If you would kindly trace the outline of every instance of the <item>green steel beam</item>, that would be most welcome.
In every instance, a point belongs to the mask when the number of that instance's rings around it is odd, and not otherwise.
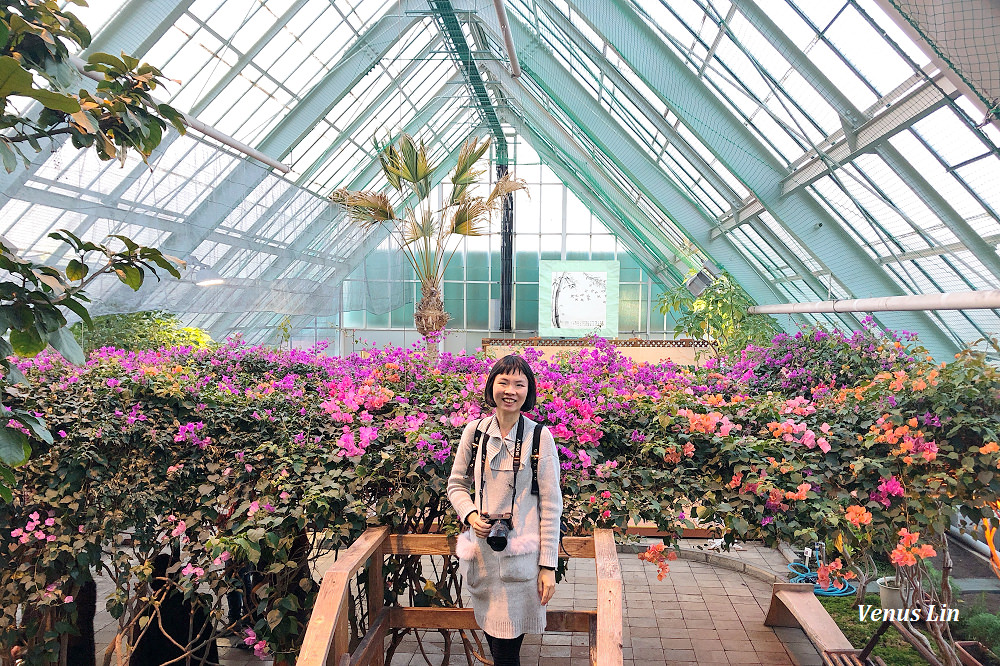
[[[987,243],[923,176],[906,161],[902,156],[886,139],[896,133],[911,126],[948,102],[948,96],[936,93],[931,103],[926,102],[926,93],[907,103],[900,101],[882,115],[901,116],[899,109],[905,106],[909,111],[886,127],[879,127],[880,138],[871,137],[865,140],[868,150],[880,156],[931,210],[990,271],[994,278],[1000,280],[1000,259],[994,247]],[[790,64],[843,118],[847,118],[856,130],[870,120],[865,113],[856,107],[850,100],[767,15],[753,0],[734,0],[734,3],[746,18]],[[934,87],[954,88],[943,81]],[[788,194],[787,186],[782,193]]]
[[[89,53],[102,52],[117,54],[123,51],[128,54],[141,59],[152,47],[176,22],[194,2],[194,0],[129,0],[98,34],[94,35],[91,44],[81,56],[85,59]]]
[[[608,78],[619,93],[630,91],[629,99],[643,114],[645,121],[662,133],[678,151],[730,204],[734,210],[742,205],[739,195],[687,141],[642,94],[635,90],[632,85],[580,31],[550,0],[536,0],[537,4],[546,11],[546,16],[551,23],[568,36],[574,48],[583,53],[600,68],[602,75]],[[825,288],[798,256],[792,255],[784,259],[800,275],[807,286],[817,294],[823,293]],[[773,240],[775,235],[755,215],[741,220],[752,225],[759,233]],[[486,22],[496,31],[497,27],[491,16]],[[776,252],[783,244],[772,244]],[[860,319],[854,319],[860,326]]]
[[[233,66],[228,69],[218,82],[191,107],[190,115],[196,116],[200,113],[225,90],[234,79],[240,75],[259,53],[288,23],[310,0],[295,0],[284,12],[257,40],[253,45],[244,52]]]
[[[278,159],[284,158],[309,130],[351,91],[352,87],[357,84],[420,19],[400,13],[379,18],[348,51],[344,58],[318,83],[305,96],[256,148],[262,152]],[[215,228],[226,218],[235,202],[243,201],[265,180],[266,172],[255,163],[245,159],[240,161],[218,189],[196,208],[182,227],[165,240],[163,247],[184,259],[205,239],[205,230]],[[405,6],[426,8],[426,3],[418,0],[405,0]]]
[[[622,132],[618,123],[576,80],[548,50],[534,33],[512,16],[510,23],[522,68],[532,79],[572,120],[602,152],[616,162],[640,191],[715,263],[726,268],[758,303],[766,303],[777,299],[784,300],[783,296],[747,262],[746,258],[724,237],[713,239],[710,232],[715,222],[708,213],[688,197],[673,180],[667,178],[646,151],[631,138]],[[514,101],[530,95],[508,76],[501,79]]]
[[[631,246],[638,258],[646,260],[650,274],[665,282],[675,282],[682,278],[693,264],[685,259],[685,253],[671,243],[659,229],[654,226],[643,211],[604,172],[600,165],[579,145],[578,140],[565,130],[531,94],[524,90],[510,88],[507,92],[518,92],[519,103],[508,123],[520,131],[527,132],[533,147],[553,160],[546,165],[560,167],[563,174],[571,174],[576,181],[587,188],[587,199],[600,202],[601,208],[608,213],[604,223],[621,231],[634,242]],[[520,86],[498,62],[485,67],[494,78],[498,77],[507,87]],[[583,173],[578,172],[574,165],[584,165]],[[642,238],[635,236],[636,231],[642,234]]]
[[[383,59],[392,48],[398,46],[412,28],[420,22],[421,18],[408,15],[409,10],[421,7],[426,8],[427,3],[416,0],[404,0],[404,11],[387,14],[374,22],[347,51],[344,56],[330,72],[301,99],[294,106],[282,120],[255,148],[280,161],[310,132],[317,122],[326,116],[356,84]]]
[[[863,251],[845,229],[808,193],[795,191],[781,197],[781,183],[788,171],[733,114],[661,39],[625,0],[575,0],[572,4],[589,26],[607,42],[688,128],[760,201],[776,220],[780,221],[804,248],[808,246],[854,297],[898,295],[903,292],[887,273]],[[884,325],[894,329],[921,330],[925,344],[936,357],[950,356],[958,347],[926,313],[880,313],[879,318]]]
[[[674,146],[684,159],[688,161],[706,181],[728,201],[731,207],[740,206],[740,198],[706,161],[643,95],[636,91],[627,78],[608,62],[606,56],[598,50],[564,14],[549,0],[535,0],[537,5],[545,10],[546,17],[563,33],[568,36],[574,49],[584,54],[586,58],[598,65],[603,76],[610,80],[618,92],[629,91],[628,100],[642,112],[645,120],[666,138],[670,145]],[[491,15],[486,21],[496,30],[496,22]]]
[[[469,86],[472,100],[480,113],[484,123],[493,136],[498,162],[504,165],[507,161],[507,150],[506,139],[499,121],[493,101],[490,97],[476,63],[469,48],[464,32],[450,0],[428,0],[441,30],[442,37],[449,48]]]

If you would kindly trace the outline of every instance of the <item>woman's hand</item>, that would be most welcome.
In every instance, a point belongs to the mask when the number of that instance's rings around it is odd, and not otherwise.
[[[480,515],[478,511],[474,511],[467,517],[467,522],[477,537],[482,538],[488,537],[492,526],[492,523],[483,519]]]
[[[546,605],[554,594],[556,585],[555,574],[555,570],[540,568],[538,576],[538,590],[542,605]]]

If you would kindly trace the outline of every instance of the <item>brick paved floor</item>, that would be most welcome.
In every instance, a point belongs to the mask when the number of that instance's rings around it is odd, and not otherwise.
[[[620,553],[624,590],[623,625],[623,654],[625,666],[672,664],[783,666],[787,665],[816,666],[822,661],[801,630],[765,628],[763,621],[770,599],[770,583],[723,567],[682,559],[670,563],[671,573],[662,581],[657,580],[655,567],[640,562],[633,553]],[[543,636],[526,636],[521,655],[523,666],[589,666],[588,635],[549,632]],[[592,609],[596,607],[596,578],[593,560],[571,560],[569,572],[549,606],[553,609]],[[744,550],[726,555],[781,574],[784,570],[784,559],[775,551],[750,544]],[[406,637],[398,647],[389,666],[417,666],[425,663],[415,638]],[[256,659],[251,653],[230,647],[224,638],[219,644],[224,666],[261,666],[270,662]],[[99,665],[108,641],[114,634],[114,623],[102,609],[97,618]],[[443,647],[441,634],[426,632],[421,641],[434,666],[439,666]],[[450,664],[461,666],[465,661],[460,644],[454,645]],[[330,565],[321,561],[320,571]],[[700,542],[685,542],[687,548]],[[98,593],[106,591],[102,584]]]

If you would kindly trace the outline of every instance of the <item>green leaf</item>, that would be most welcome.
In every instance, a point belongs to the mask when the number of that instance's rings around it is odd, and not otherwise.
[[[45,89],[34,89],[33,91],[22,93],[26,96],[34,98],[48,108],[69,114],[78,113],[81,109],[78,99],[72,96]]]
[[[124,264],[119,264],[114,270],[120,281],[134,290],[138,290],[144,280],[141,271],[135,266]]]
[[[67,266],[66,271],[66,277],[72,281],[79,281],[85,278],[89,271],[89,267],[85,264],[77,259],[72,259]]]
[[[32,91],[32,77],[30,73],[22,67],[17,60],[9,56],[0,56],[0,97],[6,97],[12,94],[23,94],[27,91]]]
[[[129,70],[124,62],[118,58],[109,54],[99,52],[91,54],[88,58],[85,68],[87,71],[104,70],[97,65],[104,65],[116,71],[113,73],[124,74]]]
[[[70,297],[60,303],[69,309],[79,316],[89,328],[93,329],[93,322],[85,306],[81,303],[71,298]]]
[[[16,467],[25,464],[30,456],[31,450],[26,435],[17,430],[0,425],[0,462],[12,467]]]
[[[134,253],[138,251],[140,246],[133,241],[129,238],[123,235],[111,234],[107,237],[114,238],[121,240],[125,245],[129,253]]]
[[[16,365],[11,364],[6,369],[6,379],[16,384],[25,385],[29,385],[28,380]]]
[[[158,104],[157,109],[164,118],[182,135],[186,134],[187,127],[184,121],[181,113],[168,104]]]
[[[2,157],[3,166],[8,173],[13,172],[17,166],[17,157],[14,151],[6,140],[0,140],[0,157]]]
[[[58,351],[68,362],[79,366],[85,364],[86,360],[86,356],[79,344],[71,333],[65,327],[57,329],[55,332],[49,334],[49,344]]]
[[[52,444],[54,440],[51,434],[47,428],[44,421],[36,417],[27,415],[23,415],[21,418],[22,422],[30,428],[35,433],[36,437],[49,444]]]
[[[4,482],[0,482],[0,496],[4,501],[8,503],[12,502],[12,497],[13,499],[11,488]],[[2,471],[1,467],[0,471]]]
[[[35,356],[47,346],[47,341],[42,339],[33,326],[25,330],[12,330],[10,334],[10,342],[13,349],[14,353],[23,358],[30,358]]]

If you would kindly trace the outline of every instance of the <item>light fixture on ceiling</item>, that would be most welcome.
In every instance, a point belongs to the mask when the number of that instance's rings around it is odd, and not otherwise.
[[[202,287],[217,286],[225,283],[224,278],[217,271],[195,259],[190,259],[188,262],[191,268],[188,277],[189,280],[198,286]]]

